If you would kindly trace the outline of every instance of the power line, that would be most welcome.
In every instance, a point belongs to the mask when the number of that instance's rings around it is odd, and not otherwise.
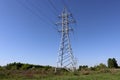
[[[53,8],[56,12],[59,12],[59,10],[57,9],[52,1],[53,0],[48,0],[48,1]]]
[[[50,24],[53,26],[54,24],[53,20],[49,18],[49,17],[43,10],[39,10],[41,9],[37,7],[38,6],[33,3],[31,3],[29,0],[29,4],[31,4],[31,6],[35,7],[37,10],[38,11],[39,11],[42,16],[46,18],[46,19],[49,23]],[[52,27],[56,30],[59,30],[55,27]],[[53,14],[56,16],[54,13]],[[42,6],[41,5],[41,7],[42,7]],[[56,8],[56,10],[57,10],[57,9]]]
[[[53,24],[52,18],[51,20],[48,15],[44,12],[41,10],[39,10],[41,9],[36,6],[38,5],[35,5],[29,1],[28,1],[30,5],[34,7],[34,8],[41,13],[38,14],[41,14],[45,19],[46,17],[46,20],[51,24]],[[55,27],[54,28],[55,30]]]
[[[46,24],[46,19],[45,19],[38,14],[38,13],[34,11],[29,7],[22,2],[23,1],[16,0],[16,1],[28,10],[34,15],[38,17],[39,19],[40,20],[44,23]],[[53,28],[56,30],[56,28],[54,26]],[[35,7],[36,8],[38,9],[39,8]],[[48,23],[51,24],[51,22]],[[41,12],[40,9],[39,11]],[[51,21],[50,19],[49,21]],[[47,19],[48,19],[48,18],[47,17]]]
[[[40,19],[43,23],[45,20],[39,15],[29,7],[22,2],[23,1],[16,0],[18,3],[31,12],[31,13],[39,18],[40,18]]]

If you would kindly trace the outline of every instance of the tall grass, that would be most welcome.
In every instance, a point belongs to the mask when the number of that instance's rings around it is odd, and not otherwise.
[[[105,70],[99,71],[81,71],[74,73],[63,72],[59,74],[55,74],[51,72],[41,72],[41,70],[36,71],[32,70],[28,70],[26,71],[22,70],[20,71],[16,70],[15,72],[15,70],[11,71],[3,70],[5,71],[0,71],[0,80],[120,80],[120,71],[118,70],[107,70],[103,71]]]

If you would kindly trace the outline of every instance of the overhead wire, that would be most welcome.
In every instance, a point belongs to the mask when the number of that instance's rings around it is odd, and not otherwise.
[[[41,14],[45,19],[46,17],[46,19],[49,23],[49,24],[53,26],[54,23],[52,19],[50,18],[49,17],[44,11],[40,10],[41,9],[36,6],[38,5],[34,5],[36,4],[29,2],[31,1],[28,1],[30,5],[36,9],[36,10],[40,12],[39,14]],[[56,28],[54,26],[53,28],[56,30]]]
[[[33,10],[28,6],[21,1],[20,0],[16,0],[18,3],[28,10],[34,15],[38,17],[40,21],[41,20],[44,24],[47,24],[48,22],[46,22],[46,19],[41,16],[36,12]],[[36,7],[35,7],[35,8],[39,9]],[[49,22],[49,23],[50,24],[52,23]],[[52,20],[48,20],[50,21]],[[47,17],[47,19],[48,19],[48,18]],[[51,28],[51,27],[50,26],[50,28]],[[54,29],[55,29],[55,28],[54,27]]]
[[[38,17],[38,19],[39,17],[41,21],[45,23],[44,21],[46,21],[39,15],[29,7],[19,0],[16,0],[17,2],[29,11],[34,15]]]
[[[48,0],[49,3],[56,12],[57,13],[60,11],[57,9],[52,1],[53,0]]]
[[[58,14],[56,14],[60,11],[59,10],[54,4],[52,0],[48,0],[49,3],[56,13],[55,12],[56,15],[54,16],[58,16]],[[60,29],[56,28],[57,31],[60,31],[58,30]]]
[[[36,6],[33,2],[32,4],[29,0],[29,2],[31,5],[32,6],[36,8],[41,14],[41,15],[45,17],[50,24],[51,25],[52,25],[55,30],[59,30],[55,27],[53,26],[55,26],[53,20],[50,18],[49,17],[47,14],[49,13],[46,14],[44,11],[40,10],[41,9],[37,7],[37,4]],[[52,14],[56,16],[56,13],[54,13]],[[51,1],[52,5],[54,4],[52,3]],[[57,9],[54,10],[58,11],[57,10]],[[53,7],[55,8],[55,6]],[[51,5],[51,4],[50,3],[50,5]],[[41,7],[42,7],[42,6],[41,5]],[[52,11],[51,10],[51,12],[52,12]]]

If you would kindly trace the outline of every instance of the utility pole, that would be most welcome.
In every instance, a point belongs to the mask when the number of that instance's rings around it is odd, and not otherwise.
[[[71,26],[68,24],[75,23],[75,19],[74,21],[71,13],[68,13],[67,9],[65,7],[62,13],[62,14],[58,17],[62,20],[56,24],[59,25],[61,25],[62,28],[58,31],[61,32],[61,41],[58,53],[57,70],[58,69],[63,68],[69,71],[74,72],[76,68],[76,61],[74,55],[73,57],[73,52],[71,46],[70,39],[69,35],[70,37],[69,33],[74,30],[68,26]]]

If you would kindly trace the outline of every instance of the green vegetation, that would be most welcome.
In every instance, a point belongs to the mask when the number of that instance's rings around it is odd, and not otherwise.
[[[37,70],[36,71],[34,70],[29,70],[25,71],[19,70],[20,71],[14,70],[16,71],[12,70],[14,71],[8,71],[10,70],[3,72],[5,71],[1,72],[0,73],[0,80],[119,80],[120,78],[120,71],[118,70],[112,69],[114,70],[100,71],[85,71],[77,72],[77,74],[64,72],[65,73],[60,74],[56,74],[52,73],[50,74],[49,70],[48,72],[47,70],[45,74],[43,70],[43,74],[41,71]]]
[[[5,66],[0,66],[0,80],[119,80],[120,78],[120,70],[118,66],[117,62],[115,58],[109,58],[108,61],[108,65],[106,66],[105,64],[101,63],[100,64],[93,67],[88,67],[87,65],[83,65],[79,66],[79,69],[75,72],[74,73],[66,71],[67,70],[62,69],[56,73],[54,72],[55,68],[51,66],[45,66],[29,64],[20,63],[16,63],[16,62],[8,64]],[[114,62],[114,67],[113,65]],[[117,68],[116,66],[117,63]]]
[[[115,58],[109,58],[108,61],[108,67],[111,68],[118,68],[118,66],[117,62]]]

